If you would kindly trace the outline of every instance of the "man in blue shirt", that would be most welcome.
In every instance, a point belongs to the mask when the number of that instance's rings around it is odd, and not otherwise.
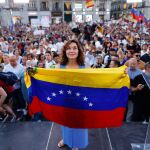
[[[141,74],[143,72],[139,69],[138,68],[138,63],[136,59],[135,58],[131,58],[129,61],[128,74],[130,78],[131,84],[132,86],[132,83],[135,77]],[[131,119],[133,112],[133,102],[134,96],[132,92],[129,93],[128,110],[127,108],[126,122],[127,121],[131,121]]]

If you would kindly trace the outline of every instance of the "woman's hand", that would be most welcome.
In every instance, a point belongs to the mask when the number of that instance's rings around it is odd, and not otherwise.
[[[29,75],[32,76],[36,74],[37,72],[37,68],[28,67],[26,70]]]

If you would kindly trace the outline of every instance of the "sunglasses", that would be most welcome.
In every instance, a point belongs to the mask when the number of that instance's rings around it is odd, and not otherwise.
[[[140,55],[135,55],[136,57],[140,57]]]

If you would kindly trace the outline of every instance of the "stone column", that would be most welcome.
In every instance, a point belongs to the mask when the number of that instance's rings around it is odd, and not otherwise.
[[[22,20],[21,19],[22,23],[27,24],[29,23],[28,14],[28,4],[23,4],[22,6],[22,10],[19,12],[21,12],[21,16]]]
[[[110,20],[110,16],[111,6],[111,0],[107,0],[105,3],[105,13],[104,20]]]
[[[1,12],[2,14],[2,25],[5,26],[9,27],[11,19],[11,15],[10,2],[12,1],[6,0],[2,10]]]
[[[150,19],[150,0],[145,0],[145,6],[144,11],[145,17]]]
[[[40,17],[40,0],[36,0],[37,4],[36,2],[37,8],[37,15],[39,19]]]

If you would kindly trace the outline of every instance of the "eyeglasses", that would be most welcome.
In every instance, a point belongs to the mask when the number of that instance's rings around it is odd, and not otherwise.
[[[140,55],[135,55],[136,57],[140,57]]]

